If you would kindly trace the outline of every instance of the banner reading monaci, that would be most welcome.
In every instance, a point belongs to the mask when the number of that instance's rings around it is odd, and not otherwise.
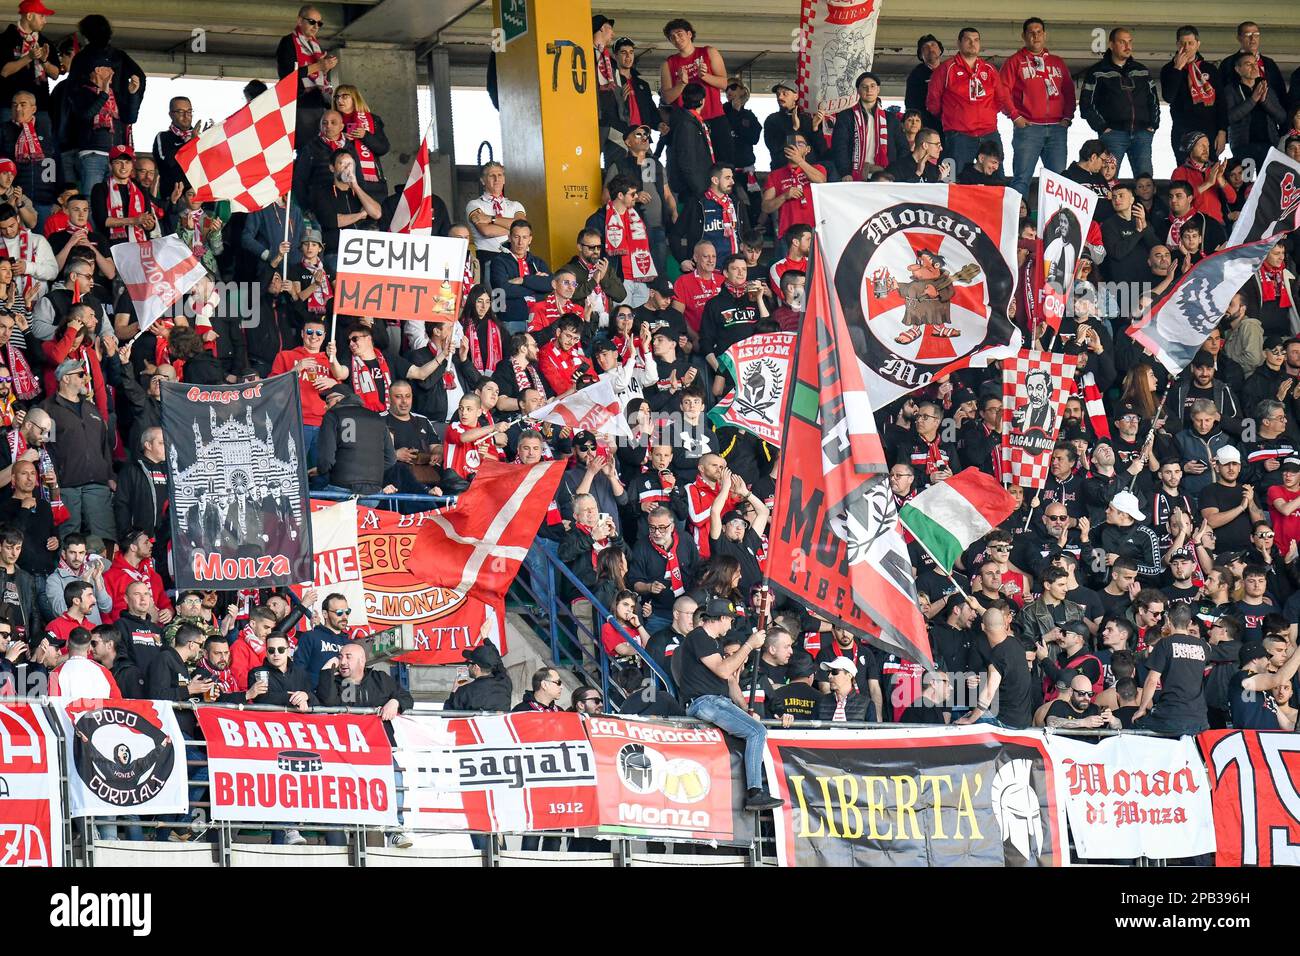
[[[177,588],[214,589],[278,586],[313,580],[313,555],[305,454],[301,446],[302,418],[297,376],[289,373],[257,382],[226,386],[203,386],[164,382],[161,397],[161,422],[168,445],[168,476]]]

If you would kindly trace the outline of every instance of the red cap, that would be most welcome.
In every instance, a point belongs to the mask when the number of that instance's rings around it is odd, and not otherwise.
[[[13,160],[6,158],[0,158],[0,173],[7,171],[15,175],[17,174],[17,168],[15,163]]]
[[[19,6],[19,14],[22,15],[34,13],[49,16],[54,15],[55,11],[48,8],[43,4],[42,0],[22,0]]]
[[[134,153],[131,147],[124,145],[113,146],[109,153],[110,162],[119,158],[124,157],[134,158]]]

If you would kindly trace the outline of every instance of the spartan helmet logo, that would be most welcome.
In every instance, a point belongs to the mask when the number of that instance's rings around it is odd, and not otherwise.
[[[629,789],[637,793],[648,793],[655,790],[655,767],[650,753],[643,745],[632,743],[621,748],[618,755],[618,767],[620,775]]]
[[[1032,785],[1033,762],[1027,759],[1013,759],[998,769],[994,776],[991,787],[991,802],[1004,844],[1009,841],[1026,862],[1034,862],[1042,852],[1044,839],[1039,798]]]

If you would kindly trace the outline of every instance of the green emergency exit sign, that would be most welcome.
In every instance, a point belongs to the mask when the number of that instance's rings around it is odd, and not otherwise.
[[[528,23],[527,0],[501,0],[501,25],[504,41],[507,45],[528,32]]]

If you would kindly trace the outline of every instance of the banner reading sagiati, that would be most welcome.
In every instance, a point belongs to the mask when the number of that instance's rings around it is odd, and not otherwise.
[[[1059,774],[1041,732],[1022,732],[948,726],[941,730],[769,731],[765,766],[787,806],[775,809],[778,859],[782,866],[944,866],[965,865],[1038,867],[1069,864]]]
[[[206,270],[182,241],[175,234],[143,242],[121,242],[112,247],[111,252],[115,267],[130,296],[140,332],[145,331],[206,275]]]
[[[250,712],[206,707],[198,710],[199,726],[207,743],[212,820],[397,826],[397,800],[392,752],[382,719],[374,715],[282,713]]]
[[[1217,843],[1216,866],[1300,866],[1300,734],[1276,731],[1214,730],[1198,734],[1197,742],[1205,761],[1213,791],[1213,814]]]
[[[45,867],[62,865],[64,813],[61,804],[57,743],[41,707],[25,703],[11,702],[0,705],[0,866]]]
[[[1215,852],[1216,844],[1209,778],[1192,736],[1175,740],[1128,735],[1085,741],[1049,734],[1046,744],[1064,781],[1066,811],[1075,849],[1081,859],[1177,859]]]
[[[1003,419],[1001,449],[1006,479],[1025,488],[1041,488],[1047,480],[1051,454],[1059,432],[1067,399],[1073,394],[1078,361],[1078,356],[1021,349],[1012,359],[1003,360]]]
[[[966,185],[876,183],[813,184],[814,203],[820,215],[816,234],[859,361],[872,407],[879,410],[901,396],[928,385],[934,379],[966,367],[979,367],[1019,350],[1021,334],[1008,317],[1015,287],[1019,193],[1009,188]]]
[[[856,79],[862,72],[872,70],[874,47],[882,0],[803,0],[801,5],[799,53],[797,59],[797,82],[801,108],[813,113],[820,111],[831,115],[857,103]]]
[[[502,833],[593,827],[599,823],[596,762],[579,714],[529,712],[481,717],[463,718],[399,715],[393,722],[406,793],[405,822],[411,828]]]
[[[405,233],[391,233],[345,229],[340,232],[334,308],[340,313],[388,319],[451,322],[458,318],[463,288],[467,240]]]
[[[66,743],[70,817],[133,814],[179,813],[188,810],[187,772],[185,743],[170,701],[84,699],[55,703]]]
[[[641,838],[709,840],[730,843],[738,831],[737,816],[743,814],[743,790],[732,775],[731,758],[723,732],[711,726],[690,727],[594,716],[586,727],[596,762],[601,832]]]

